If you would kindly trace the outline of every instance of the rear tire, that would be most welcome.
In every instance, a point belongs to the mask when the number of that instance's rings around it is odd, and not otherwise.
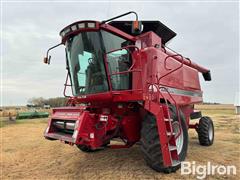
[[[144,117],[142,124],[141,135],[141,149],[143,153],[144,158],[148,166],[149,166],[153,169],[159,172],[169,173],[174,172],[180,168],[181,164],[175,165],[177,166],[168,167],[164,167],[162,154],[158,131],[158,129],[155,116],[149,113]],[[188,141],[188,134],[187,127],[185,121],[184,115],[180,112],[181,124],[183,136],[183,142],[181,150],[180,154],[179,152],[179,157],[180,161],[184,161],[185,158],[187,153]],[[178,121],[178,120],[176,112],[176,108],[170,104],[169,108],[172,120],[174,121]]]
[[[214,127],[213,122],[211,118],[206,116],[204,116],[199,120],[199,124],[197,128],[198,137],[200,145],[207,146],[209,146],[213,144],[214,140]]]

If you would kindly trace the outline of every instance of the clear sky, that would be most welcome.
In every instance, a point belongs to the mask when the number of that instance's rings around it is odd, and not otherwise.
[[[81,20],[102,20],[133,10],[137,12],[140,20],[159,20],[176,32],[177,36],[167,45],[202,66],[210,68],[212,73],[212,81],[208,82],[203,81],[202,76],[200,76],[202,88],[204,92],[204,100],[209,102],[233,103],[237,91],[239,91],[239,2],[203,2],[199,1],[181,2],[152,2],[148,1],[144,2],[77,2],[18,2],[2,2],[1,11],[2,26],[1,27],[1,43],[2,47],[1,56],[1,67],[2,83],[1,81],[2,101],[3,105],[25,105],[30,97],[53,97],[62,96],[63,86],[66,74],[65,65],[65,57],[64,48],[62,47],[52,51],[51,65],[49,66],[42,63],[47,49],[51,46],[60,42],[59,31],[68,24]],[[133,15],[122,19],[134,19]]]

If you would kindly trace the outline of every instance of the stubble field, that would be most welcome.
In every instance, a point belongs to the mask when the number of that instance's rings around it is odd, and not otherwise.
[[[10,123],[0,128],[1,134],[1,159],[0,163],[1,169],[1,179],[196,179],[196,175],[181,175],[180,170],[175,173],[169,174],[158,173],[150,169],[143,160],[139,145],[135,145],[132,148],[115,150],[109,149],[92,153],[85,153],[81,152],[75,147],[63,144],[58,141],[48,141],[43,138],[43,132],[47,124],[47,119],[35,119],[33,120],[20,120],[16,123]],[[209,160],[214,165],[235,165],[237,169],[237,175],[228,176],[224,175],[207,176],[207,179],[240,179],[239,173],[240,165],[240,116],[234,115],[234,107],[231,105],[199,105],[198,109],[202,110],[202,114],[210,116],[214,120],[215,130],[215,141],[213,145],[209,147],[204,147],[199,145],[197,135],[195,130],[189,130],[189,144],[188,153],[186,161],[190,162],[195,161],[197,165],[206,165]]]

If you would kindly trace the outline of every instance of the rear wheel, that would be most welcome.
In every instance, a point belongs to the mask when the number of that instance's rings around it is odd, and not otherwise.
[[[214,127],[213,122],[211,118],[206,116],[204,116],[199,120],[199,124],[197,128],[198,136],[199,141],[200,145],[207,146],[209,146],[213,144],[214,138]]]
[[[150,114],[147,114],[143,120],[142,124],[141,135],[141,149],[143,153],[144,158],[148,166],[157,171],[160,172],[170,173],[175,171],[180,168],[180,164],[170,167],[164,167],[163,160],[159,138],[158,129],[155,116],[149,113]],[[182,130],[180,136],[176,139],[176,143],[179,157],[180,161],[183,161],[185,158],[187,153],[188,141],[188,134],[187,127],[185,121],[184,115],[180,112],[181,126]],[[169,106],[170,113],[172,118],[174,122],[172,123],[173,129],[173,130],[177,135],[180,130],[179,128],[180,128],[176,112],[176,108],[173,106]]]

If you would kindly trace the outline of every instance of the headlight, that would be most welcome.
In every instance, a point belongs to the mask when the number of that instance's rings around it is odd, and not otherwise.
[[[64,31],[66,35],[68,33],[72,30],[70,28],[66,28]]]
[[[77,30],[77,25],[73,25],[72,27],[71,25],[71,30],[73,31]]]
[[[91,28],[96,29],[97,25],[96,26],[96,22],[77,22],[75,23],[70,26],[68,26],[65,28],[60,32],[60,36],[63,38],[64,37],[68,34],[76,31],[79,30],[87,28]]]
[[[62,37],[64,37],[65,36],[65,32],[63,30],[60,35]]]
[[[87,23],[88,28],[95,28],[95,23]]]
[[[78,28],[85,28],[85,23],[79,23],[78,26]]]

